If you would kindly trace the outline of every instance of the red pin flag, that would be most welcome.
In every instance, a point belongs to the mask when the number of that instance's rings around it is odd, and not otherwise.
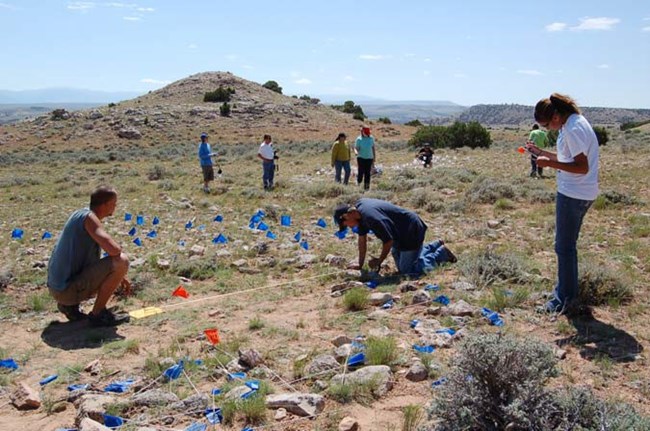
[[[190,296],[189,294],[182,285],[180,285],[173,291],[172,296],[182,297],[183,298],[187,298]]]
[[[211,329],[206,329],[204,332],[208,340],[212,345],[217,345],[220,341],[218,330],[215,328]]]
[[[519,153],[524,154],[526,150],[525,149],[524,147],[519,147],[517,150]]]

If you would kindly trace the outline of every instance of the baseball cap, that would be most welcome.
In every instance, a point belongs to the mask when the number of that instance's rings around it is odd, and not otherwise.
[[[202,138],[204,138],[208,137],[208,134],[207,133],[203,133],[199,136]]]
[[[342,216],[347,213],[352,207],[351,205],[347,204],[341,204],[336,207],[333,216],[335,225],[336,223],[339,227],[339,231],[342,231],[346,229],[346,226],[343,225],[343,221]]]

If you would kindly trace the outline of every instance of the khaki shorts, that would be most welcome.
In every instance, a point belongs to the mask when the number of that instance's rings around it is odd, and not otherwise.
[[[213,181],[214,179],[214,173],[213,166],[202,166],[203,177],[204,181]]]
[[[95,264],[87,268],[69,282],[66,288],[62,291],[57,291],[50,288],[49,290],[54,299],[60,304],[65,305],[75,305],[79,304],[83,301],[96,296],[102,283],[114,269],[113,260],[111,257],[105,257]]]

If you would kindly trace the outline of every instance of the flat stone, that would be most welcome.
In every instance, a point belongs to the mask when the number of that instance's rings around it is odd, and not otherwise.
[[[24,382],[19,382],[11,394],[10,398],[13,405],[19,410],[25,410],[38,409],[41,405],[41,399],[39,393],[33,389],[28,385]]]
[[[374,394],[379,397],[385,395],[392,387],[393,383],[393,375],[388,366],[384,365],[378,365],[376,366],[367,366],[359,369],[351,373],[335,375],[331,380],[330,384],[371,384],[375,385]]]
[[[352,339],[346,335],[342,334],[343,335],[338,335],[330,340],[330,341],[334,346],[339,347],[343,345],[348,344],[352,342]]]
[[[112,431],[111,428],[106,427],[101,423],[96,421],[89,418],[85,418],[80,421],[79,427],[79,431]]]
[[[415,361],[409,368],[408,372],[407,372],[405,377],[409,380],[415,382],[425,381],[428,377],[428,371],[421,361]]]
[[[247,349],[245,350],[239,349],[238,353],[239,355],[239,363],[243,366],[250,368],[254,368],[262,363],[263,363],[263,359],[260,353],[254,349]]]
[[[371,305],[376,306],[382,305],[387,302],[393,299],[392,295],[390,293],[386,292],[372,292],[369,297],[369,301]]]
[[[338,426],[338,431],[359,431],[360,427],[358,421],[355,419],[351,417],[346,417],[341,420],[341,421]]]
[[[280,408],[276,410],[276,412],[273,418],[277,421],[280,421],[286,418],[287,416],[287,410],[284,408]]]
[[[79,425],[84,418],[89,418],[96,422],[103,423],[103,415],[107,406],[115,402],[116,398],[110,395],[98,394],[85,394],[73,402],[77,410],[77,414],[75,420],[75,424]]]
[[[176,395],[165,390],[157,389],[154,389],[134,395],[131,399],[133,403],[137,406],[161,406],[174,403],[179,401],[179,399]]]
[[[430,295],[427,291],[421,290],[415,293],[412,299],[412,303],[413,305],[420,304],[424,305],[430,303],[431,301],[431,297]]]
[[[316,357],[310,363],[306,368],[307,374],[310,376],[316,376],[314,375],[322,376],[325,372],[330,372],[334,373],[342,367],[340,365],[334,356],[328,354],[324,354]]]
[[[266,402],[267,408],[275,409],[284,408],[293,414],[303,417],[314,417],[323,411],[325,404],[325,400],[323,396],[317,394],[301,393],[292,393],[288,394],[271,394],[266,397]]]

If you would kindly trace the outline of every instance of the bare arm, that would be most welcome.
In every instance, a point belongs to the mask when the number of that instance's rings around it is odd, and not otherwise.
[[[387,257],[391,249],[393,244],[393,240],[390,240],[383,243],[382,248],[381,254],[380,254],[379,258],[374,258],[369,261],[369,265],[371,269],[375,268],[379,269],[381,265]]]
[[[95,214],[91,212],[84,221],[84,227],[88,233],[109,256],[118,256],[121,254],[122,250],[121,246],[103,229],[101,222]]]
[[[571,173],[578,174],[585,174],[589,172],[589,165],[587,157],[584,153],[580,153],[574,158],[573,162],[566,163],[557,161],[557,157],[552,153],[555,157],[552,159],[544,155],[538,156],[537,161],[537,166],[542,167],[549,167]],[[542,154],[549,153],[546,151],[542,151]]]
[[[359,235],[358,238],[358,243],[359,259],[358,261],[360,270],[362,268],[365,262],[365,260],[367,249],[367,236],[365,235]]]

